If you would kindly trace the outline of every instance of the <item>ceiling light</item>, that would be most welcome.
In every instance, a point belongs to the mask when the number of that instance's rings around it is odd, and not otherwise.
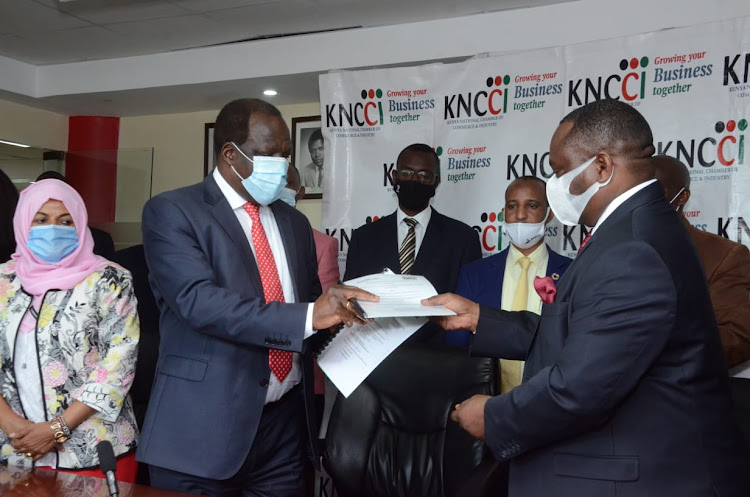
[[[6,144],[8,145],[20,147],[25,148],[30,148],[30,146],[28,145],[18,143],[9,141],[1,140],[0,139],[0,143]]]
[[[263,94],[267,96],[275,96],[279,93],[275,90],[271,89],[268,89],[264,90]]]

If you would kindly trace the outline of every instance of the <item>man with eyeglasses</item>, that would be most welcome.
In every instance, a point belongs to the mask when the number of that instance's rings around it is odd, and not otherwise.
[[[399,204],[397,212],[355,229],[350,242],[344,280],[379,272],[387,268],[395,273],[424,275],[440,293],[455,290],[459,272],[462,265],[481,258],[481,251],[477,233],[466,224],[438,213],[429,203],[440,183],[439,158],[430,146],[423,144],[412,144],[402,150],[397,159],[396,169],[391,173]]]

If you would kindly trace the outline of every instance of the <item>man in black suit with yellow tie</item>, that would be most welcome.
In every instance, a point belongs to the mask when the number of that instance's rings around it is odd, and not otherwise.
[[[439,158],[430,146],[423,144],[412,144],[401,151],[392,175],[399,202],[398,211],[372,223],[364,225],[354,231],[349,247],[344,280],[379,272],[387,268],[395,273],[424,275],[440,293],[455,291],[460,267],[482,257],[477,233],[466,224],[438,213],[429,203],[440,183]]]

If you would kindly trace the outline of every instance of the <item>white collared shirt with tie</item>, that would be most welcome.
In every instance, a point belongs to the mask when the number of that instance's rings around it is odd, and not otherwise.
[[[271,208],[267,206],[260,206],[259,215],[275,261],[281,282],[285,303],[296,303],[294,288],[285,250],[279,229]],[[252,239],[252,220],[243,207],[248,202],[232,188],[215,168],[212,174],[217,184],[228,202],[241,226],[253,253],[257,257]],[[265,402],[270,403],[278,400],[301,381],[302,373],[299,354],[293,352],[293,362],[291,371],[285,378],[283,382],[279,382],[275,375],[270,374],[268,389]],[[311,336],[316,332],[312,329],[313,303],[308,305],[304,338]]]
[[[399,207],[396,212],[397,222],[397,245],[396,250],[399,251],[402,244],[408,233],[409,227],[407,223],[404,220],[409,217],[417,221],[417,223],[414,228],[415,232],[415,247],[414,260],[416,261],[426,229],[431,218],[432,209],[429,205],[428,207],[416,215],[414,216],[407,216]]]

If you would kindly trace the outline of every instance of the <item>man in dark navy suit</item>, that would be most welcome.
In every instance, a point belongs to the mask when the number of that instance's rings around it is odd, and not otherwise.
[[[527,310],[537,313],[541,310],[541,300],[533,285],[535,277],[548,277],[556,283],[573,260],[554,252],[545,242],[545,228],[553,218],[546,196],[546,185],[543,180],[532,176],[522,176],[510,183],[505,192],[505,204],[502,211],[504,223],[503,234],[509,241],[508,247],[499,253],[465,265],[461,269],[455,293],[480,304],[507,310]],[[468,347],[470,331],[458,332],[445,334],[446,344]],[[520,377],[507,384],[506,391],[520,383]],[[514,302],[523,304],[522,309],[512,309]],[[515,298],[518,292],[526,293],[526,298]],[[522,275],[527,280],[519,284]]]
[[[372,223],[364,225],[354,231],[348,251],[344,281],[361,276],[381,272],[387,268],[395,273],[421,275],[427,278],[439,293],[455,291],[459,271],[462,265],[481,258],[481,250],[477,233],[466,224],[441,214],[430,206],[430,201],[440,183],[440,167],[438,155],[426,144],[413,144],[400,151],[392,176],[398,198],[398,207],[397,211]],[[428,324],[415,334],[414,340],[423,341],[434,339],[436,326]]]
[[[147,203],[143,216],[144,243],[151,285],[159,307],[161,340],[155,380],[138,451],[138,460],[149,464],[152,486],[213,496],[298,496],[304,493],[305,453],[316,453],[310,428],[317,426],[312,409],[312,362],[306,350],[316,331],[358,320],[347,304],[349,297],[371,299],[371,294],[349,287],[333,286],[321,295],[312,230],[304,215],[277,199],[286,182],[291,137],[277,108],[261,100],[246,99],[229,102],[216,117],[214,141],[217,168],[202,183],[156,196]]]
[[[475,396],[457,405],[451,417],[467,431],[486,442],[497,458],[510,461],[510,497],[616,497],[670,496],[691,497],[741,497],[750,495],[747,470],[750,461],[731,416],[727,372],[707,285],[696,251],[680,218],[664,197],[664,190],[654,178],[652,133],[646,121],[634,108],[620,101],[606,100],[591,103],[566,115],[551,140],[549,162],[555,174],[547,183],[547,196],[554,214],[562,223],[590,225],[593,234],[557,285],[554,302],[543,305],[541,316],[526,312],[509,312],[482,306],[452,294],[431,298],[429,303],[444,304],[459,315],[437,319],[445,328],[474,330],[472,353],[526,360],[523,383],[508,394],[493,397]]]

